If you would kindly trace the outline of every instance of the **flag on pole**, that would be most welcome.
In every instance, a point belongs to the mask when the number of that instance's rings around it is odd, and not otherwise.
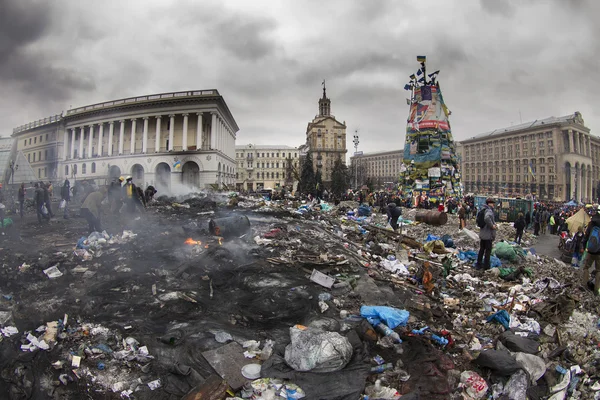
[[[411,74],[413,75],[410,75],[410,79],[413,80],[417,79],[416,78],[415,74]]]
[[[412,87],[408,84],[407,83],[404,87],[405,90],[410,90],[411,88]]]
[[[535,176],[533,167],[531,161],[528,168],[529,169],[529,173],[530,173],[534,181],[536,179]]]
[[[426,61],[426,56],[417,56],[417,61],[421,63],[427,62]]]
[[[419,76],[423,74],[422,68],[421,70],[420,68],[417,72],[417,76]]]
[[[176,169],[181,167],[181,162],[178,160],[174,162],[173,167],[176,168]]]

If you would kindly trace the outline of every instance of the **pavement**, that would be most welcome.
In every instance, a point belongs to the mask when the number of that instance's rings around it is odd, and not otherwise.
[[[537,240],[537,243],[532,247],[536,250],[537,254],[541,254],[546,256],[555,258],[560,260],[561,252],[558,248],[559,236],[546,233],[545,235],[540,235]]]

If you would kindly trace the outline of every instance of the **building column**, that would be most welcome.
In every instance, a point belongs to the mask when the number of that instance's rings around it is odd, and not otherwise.
[[[187,114],[183,114],[183,126],[182,131],[183,129],[182,136],[182,149],[183,151],[187,151],[188,147],[188,120],[189,114],[185,113]]]
[[[107,152],[108,156],[112,156],[113,141],[114,135],[114,121],[110,121],[109,124],[109,128],[108,147]]]
[[[71,134],[70,153],[70,158],[74,160],[75,150],[76,132],[76,128],[72,128],[71,130]]]
[[[217,143],[216,139],[217,131],[217,126],[216,128],[217,122],[217,116],[215,112],[211,112],[212,120],[211,118],[211,123],[210,144],[210,148],[214,150],[215,148],[216,150]]]
[[[124,138],[125,124],[125,120],[120,120],[120,126],[119,145],[118,154],[121,155],[123,154],[124,148]]]
[[[569,146],[569,152],[574,152],[574,147],[573,132],[572,130],[568,130]],[[572,194],[568,195],[571,196],[571,195]]]
[[[79,159],[83,158],[83,148],[84,130],[84,126],[80,127],[80,132],[79,137],[80,135],[79,142],[78,157]]]
[[[196,113],[197,117],[198,117],[197,121],[196,134],[196,150],[198,151],[202,149],[202,133],[203,121],[203,117],[202,113]]]
[[[99,126],[98,143],[97,152],[97,156],[100,157],[102,156],[103,146],[103,137],[104,123],[100,123]]]
[[[156,116],[156,129],[155,148],[155,153],[159,152],[160,150],[161,130],[161,118],[163,118],[160,115]]]
[[[150,117],[143,117],[143,129],[142,148],[142,153],[146,155],[147,150],[148,132],[148,118]]]
[[[63,154],[63,161],[67,161],[68,157],[68,151],[70,150],[69,137],[70,136],[68,131],[66,129],[64,135]]]
[[[94,133],[94,125],[90,125],[89,127],[88,142],[88,146],[87,157],[85,158],[92,158],[93,137]]]
[[[174,144],[173,146],[174,138],[174,129],[175,119],[175,115],[171,114],[170,116],[169,114],[170,119],[169,132],[169,140],[168,151],[173,151]]]
[[[589,171],[587,179],[588,179],[588,199],[590,203],[594,203],[593,196],[593,169],[591,168],[590,167]]]
[[[132,124],[131,125],[131,133],[130,150],[130,154],[135,154],[135,147],[136,127],[136,123],[137,119],[133,118],[134,119],[131,119]]]

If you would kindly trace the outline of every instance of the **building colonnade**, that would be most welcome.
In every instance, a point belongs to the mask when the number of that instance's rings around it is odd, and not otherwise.
[[[236,135],[225,119],[216,112],[204,113],[205,112],[187,113],[147,116],[143,116],[135,118],[111,120],[104,122],[67,127],[65,135],[65,142],[63,160],[141,154],[180,151],[218,150],[222,152],[230,158],[235,159],[235,143]],[[149,140],[152,123],[154,127],[154,141]],[[139,143],[139,135],[138,120],[141,127],[141,147]],[[181,127],[176,136],[175,130],[177,125]],[[129,141],[129,147],[125,148],[125,141]]]

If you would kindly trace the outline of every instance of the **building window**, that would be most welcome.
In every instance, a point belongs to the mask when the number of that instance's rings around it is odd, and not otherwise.
[[[236,172],[236,180],[239,179],[239,173]]]
[[[33,144],[32,143],[32,139],[30,137],[29,139],[29,145]]]
[[[36,160],[36,153],[33,153],[33,162],[37,161]]]
[[[96,173],[96,166],[95,162],[92,162],[91,167],[91,173],[93,173],[91,174]]]
[[[279,158],[279,153],[277,153],[276,157]]]
[[[82,175],[86,174],[86,164],[84,164],[86,163],[82,164]]]
[[[31,162],[30,155],[32,154],[28,154],[27,156],[28,160],[28,162]]]
[[[285,158],[285,153],[282,153],[282,158]]]
[[[69,166],[67,165],[65,165],[65,176],[68,177],[69,173]]]
[[[548,140],[548,147],[553,147],[553,140],[549,139],[551,140]]]
[[[41,169],[42,168],[38,169],[38,178],[41,178]]]
[[[34,137],[34,144],[37,143],[37,137]]]
[[[285,179],[285,172],[282,172],[282,178]]]
[[[24,142],[24,146],[28,145],[27,144],[27,140],[25,138]]]
[[[279,168],[279,164],[278,161],[276,164],[276,168]]]
[[[47,169],[48,168],[44,167],[44,177],[47,177]]]
[[[44,153],[44,159],[47,160],[48,158],[48,150],[45,150]]]
[[[265,153],[262,153],[261,157],[264,158],[265,157]]]
[[[279,172],[276,173],[276,178],[279,179]]]
[[[274,158],[275,157],[275,153],[271,153],[271,158]]]

